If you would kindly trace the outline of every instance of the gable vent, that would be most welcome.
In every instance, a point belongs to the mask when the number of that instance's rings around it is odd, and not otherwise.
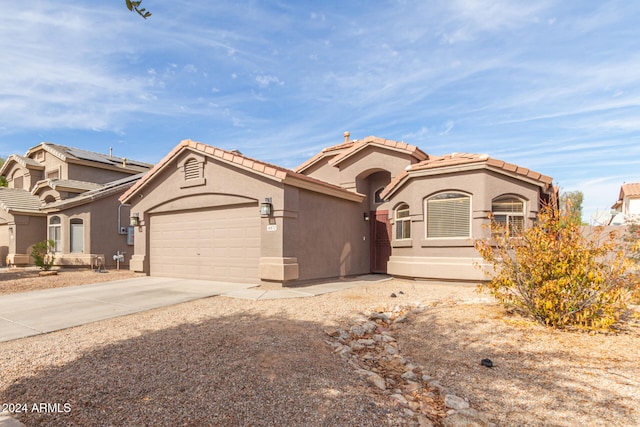
[[[200,165],[198,161],[194,159],[189,159],[184,165],[184,176],[185,180],[188,180],[201,178],[201,170]]]

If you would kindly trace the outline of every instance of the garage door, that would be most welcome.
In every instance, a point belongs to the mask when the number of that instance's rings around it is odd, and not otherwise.
[[[260,215],[256,205],[236,207],[220,208],[205,210],[175,212],[168,214],[155,214],[150,217],[150,263],[151,275],[157,276],[253,283],[258,282],[258,265],[260,253]]]

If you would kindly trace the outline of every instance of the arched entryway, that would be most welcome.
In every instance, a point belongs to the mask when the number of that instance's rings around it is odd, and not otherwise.
[[[366,172],[360,175],[356,181],[357,191],[362,194],[366,194],[367,198],[364,202],[364,207],[368,214],[370,224],[369,231],[370,253],[370,271],[373,273],[387,273],[387,263],[391,254],[391,227],[388,203],[380,198],[380,193],[389,183],[391,179],[391,175],[389,171],[377,169]]]

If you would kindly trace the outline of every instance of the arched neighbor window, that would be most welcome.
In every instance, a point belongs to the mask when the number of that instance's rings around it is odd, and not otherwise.
[[[61,220],[59,216],[52,216],[49,220],[48,240],[53,240],[54,244],[53,248],[54,252],[60,252],[61,248]]]
[[[395,238],[396,240],[407,239],[411,239],[411,225],[410,218],[409,207],[405,202],[396,208],[395,213],[395,228],[396,226]]]
[[[84,225],[82,219],[75,218],[70,220],[70,253],[84,253]]]
[[[493,201],[491,211],[492,209],[493,220],[497,223],[509,227],[511,234],[524,230],[524,202],[516,197],[509,196],[499,198]]]
[[[427,227],[426,234],[426,238],[465,238],[470,237],[471,232],[470,221],[470,196],[465,194],[450,192],[438,194],[426,200]]]

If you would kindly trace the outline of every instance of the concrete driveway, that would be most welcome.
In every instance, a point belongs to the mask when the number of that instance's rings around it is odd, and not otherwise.
[[[0,297],[0,342],[7,341],[54,331],[106,319],[218,295],[255,300],[309,297],[364,285],[370,283],[389,280],[390,276],[380,275],[365,275],[355,278],[345,279],[298,288],[286,288],[273,290],[251,289],[258,285],[250,284],[154,277],[150,276],[107,282],[5,295]]]
[[[147,277],[130,279],[6,295],[0,297],[0,342],[11,340],[67,328],[105,319],[212,296],[219,295],[229,292],[245,290],[257,285],[169,278]]]

